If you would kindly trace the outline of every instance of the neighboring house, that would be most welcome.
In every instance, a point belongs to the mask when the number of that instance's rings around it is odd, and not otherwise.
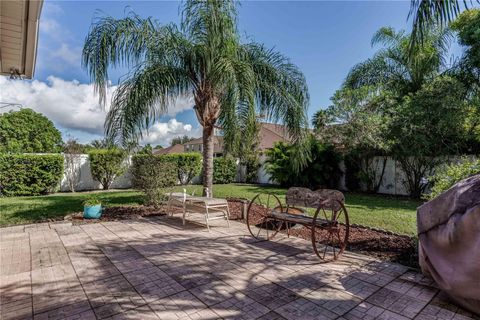
[[[13,78],[24,78],[31,79],[34,74],[37,49],[39,22],[43,0],[13,0],[3,1],[0,1],[0,74],[9,76]]]
[[[264,151],[273,147],[275,143],[281,141],[286,142],[290,141],[284,125],[274,124],[260,122],[258,151]],[[203,152],[203,138],[197,138],[182,145],[180,144],[159,150],[154,152],[154,154],[164,154],[184,152]],[[223,155],[223,136],[219,135],[214,135],[214,156],[218,157]]]
[[[198,152],[202,153],[203,151],[203,138],[199,138],[192,140],[184,144],[184,152]],[[223,155],[223,137],[218,135],[217,135],[213,137],[214,141],[214,157],[219,157]]]
[[[184,152],[184,145],[180,144],[176,144],[176,145],[165,148],[159,149],[155,149],[151,152],[156,155],[161,155],[173,153],[180,153]]]

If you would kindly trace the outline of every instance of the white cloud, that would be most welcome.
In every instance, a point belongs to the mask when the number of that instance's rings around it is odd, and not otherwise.
[[[98,102],[98,96],[94,94],[94,88],[92,84],[82,84],[75,80],[69,81],[53,76],[49,76],[46,82],[36,80],[30,81],[11,80],[0,76],[0,101],[21,104],[45,115],[56,124],[68,130],[76,130],[90,134],[103,135],[103,127],[105,118],[113,92],[117,87],[112,85],[107,92],[107,104],[104,109]],[[172,137],[185,134],[192,135],[197,133],[190,124],[185,124],[172,119],[166,123],[156,122],[149,132],[146,143],[168,144]],[[169,107],[169,115],[174,116],[179,112],[192,108],[192,97],[179,97],[175,103]],[[0,109],[3,113],[8,109]]]
[[[192,128],[192,125],[179,122],[175,119],[172,119],[165,123],[156,122],[148,131],[148,133],[141,142],[143,144],[149,143],[154,145],[159,144],[164,145],[169,145],[170,142],[174,137],[186,135],[196,137],[201,134],[199,128]]]
[[[49,33],[57,32],[60,28],[60,26],[56,20],[48,18],[44,18],[46,19],[42,19],[40,23],[40,28],[41,30],[46,32]]]
[[[62,61],[74,66],[80,66],[82,48],[80,47],[76,47],[72,48],[66,43],[61,43],[60,47],[55,50],[50,52],[51,59],[52,58],[57,58],[61,60],[61,61],[57,61],[61,63]]]

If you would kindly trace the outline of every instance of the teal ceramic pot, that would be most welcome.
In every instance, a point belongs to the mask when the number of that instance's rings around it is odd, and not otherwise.
[[[93,206],[84,206],[84,218],[89,219],[99,219],[102,213],[102,206],[100,205],[97,205]]]

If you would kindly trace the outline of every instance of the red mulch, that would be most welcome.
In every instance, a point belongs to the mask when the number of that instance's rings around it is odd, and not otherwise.
[[[418,258],[416,242],[414,238],[404,235],[389,234],[382,232],[361,227],[350,227],[348,250],[358,252],[376,257],[382,260],[397,262],[408,266],[418,268]],[[293,235],[307,240],[311,240],[311,229],[297,224],[290,232]],[[265,211],[259,205],[258,209],[254,207],[254,221],[252,224],[256,224],[255,220],[261,218],[261,213]]]

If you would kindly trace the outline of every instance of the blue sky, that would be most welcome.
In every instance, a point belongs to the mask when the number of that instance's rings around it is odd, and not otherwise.
[[[274,48],[289,57],[304,73],[308,83],[311,100],[309,108],[309,118],[316,111],[329,105],[329,99],[341,83],[352,66],[370,57],[377,50],[370,45],[372,34],[382,26],[391,26],[397,29],[409,29],[410,23],[407,19],[410,1],[329,1],[312,1],[308,2],[290,1],[248,1],[241,4],[239,11],[239,30],[249,38]],[[142,16],[152,16],[162,23],[179,22],[179,2],[143,1],[126,2],[120,1],[46,1],[42,13],[35,81],[15,86],[9,97],[28,95],[40,97],[19,99],[21,103],[46,114],[50,117],[66,136],[73,136],[84,142],[100,137],[104,114],[96,103],[86,72],[81,69],[80,61],[82,45],[93,18],[102,14],[123,17],[126,11],[132,10]],[[158,126],[152,129],[153,136],[144,142],[168,144],[170,138],[177,134],[199,135],[198,124],[190,107],[192,101],[179,101],[179,105],[168,115],[159,120]],[[126,70],[112,72],[112,85],[116,84],[119,78]],[[7,89],[6,79],[0,85]]]

